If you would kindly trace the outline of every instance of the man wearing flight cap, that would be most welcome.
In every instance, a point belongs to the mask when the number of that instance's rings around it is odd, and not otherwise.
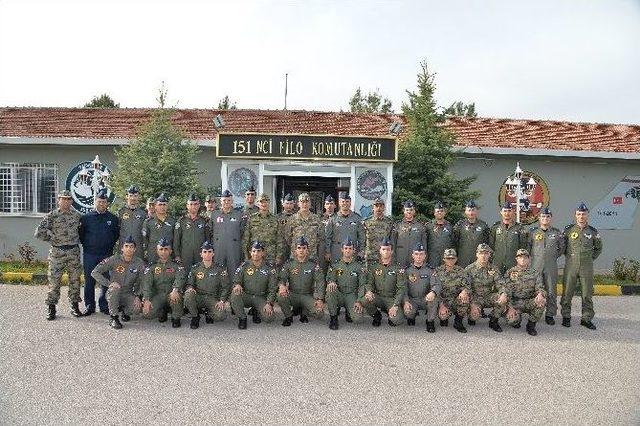
[[[478,207],[474,200],[469,200],[465,205],[465,218],[457,222],[453,228],[453,240],[458,256],[458,261],[457,265],[463,268],[474,262],[476,258],[476,250],[479,244],[484,243],[489,243],[490,229],[485,221],[478,219]]]
[[[563,233],[566,248],[563,292],[561,300],[561,312],[563,319],[563,326],[569,327],[571,318],[571,302],[576,290],[578,280],[580,281],[582,302],[582,312],[581,325],[592,330],[597,329],[592,320],[594,316],[593,299],[592,301],[594,277],[593,261],[600,255],[603,249],[603,244],[598,230],[588,224],[588,218],[589,210],[583,201],[577,207],[575,213],[575,223],[567,226]]]
[[[125,242],[130,235],[134,240],[136,245],[135,257],[144,258],[142,231],[144,221],[147,217],[147,212],[139,205],[140,197],[139,189],[135,186],[131,186],[127,189],[126,198],[126,204],[119,209],[117,213],[120,227],[119,244],[120,250]]]
[[[466,333],[467,331],[462,321],[468,312],[471,290],[468,276],[464,269],[456,264],[458,257],[455,249],[449,248],[444,251],[443,258],[443,264],[435,269],[435,275],[442,285],[442,290],[440,294],[439,316],[440,320],[440,325],[444,327],[448,326],[448,319],[453,313],[454,317],[454,328],[461,333]]]
[[[248,219],[243,234],[242,244],[244,259],[249,259],[251,251],[251,243],[254,241],[259,241],[265,246],[265,258],[268,263],[279,267],[283,262],[283,256],[278,221],[275,215],[271,213],[269,207],[270,203],[270,199],[268,195],[264,193],[258,198],[258,212],[251,214]]]
[[[426,223],[425,228],[428,251],[427,256],[427,264],[432,268],[439,266],[442,262],[444,251],[445,249],[454,247],[453,236],[453,225],[445,219],[446,213],[446,208],[442,202],[436,202],[434,206],[434,219]]]
[[[494,265],[490,263],[490,259],[493,252],[488,244],[482,243],[478,245],[476,254],[478,259],[473,263],[464,269],[468,276],[471,289],[471,305],[469,311],[468,325],[474,326],[476,322],[481,316],[484,308],[488,308],[492,309],[489,325],[491,329],[497,332],[502,332],[499,322],[499,318],[503,315],[506,309],[506,300],[502,299],[503,304],[498,302],[502,276]]]
[[[545,320],[548,325],[554,325],[555,321],[554,317],[557,312],[557,302],[556,285],[558,281],[558,258],[564,254],[565,249],[564,245],[565,241],[561,231],[551,225],[552,221],[552,211],[547,207],[540,210],[539,217],[539,226],[531,228],[528,239],[532,266],[542,276],[543,284],[547,293],[547,300],[545,316]]]
[[[298,198],[299,211],[291,216],[286,222],[282,236],[282,242],[283,246],[289,247],[290,256],[292,257],[295,252],[296,246],[296,242],[300,237],[304,237],[307,241],[309,246],[310,259],[319,262],[325,252],[325,229],[319,216],[310,211],[310,198],[308,193],[301,193]]]
[[[385,215],[385,203],[383,199],[379,197],[373,202],[373,215],[363,221],[363,226],[365,233],[365,259],[366,265],[371,265],[377,262],[379,258],[380,243],[385,238],[391,238],[394,225],[393,219]]]
[[[501,220],[496,222],[491,228],[490,232],[489,245],[494,251],[492,260],[493,264],[498,270],[500,274],[504,274],[506,270],[516,265],[516,253],[518,249],[528,248],[528,233],[524,227],[520,224],[515,222],[514,213],[514,206],[509,202],[505,202],[502,206],[500,212]]]
[[[108,211],[108,199],[106,191],[99,191],[95,198],[94,210],[82,216],[79,236],[83,247],[84,285],[84,300],[85,308],[84,315],[90,315],[96,312],[95,287],[96,282],[91,273],[99,263],[113,254],[115,246],[120,234],[118,217]],[[106,298],[107,286],[101,286],[98,304],[100,311],[105,314],[109,313],[108,304]]]
[[[215,211],[217,209],[217,205],[216,196],[210,194],[205,196],[205,204],[206,210],[201,214],[208,219],[211,212]]]
[[[245,205],[243,211],[245,218],[253,214],[258,212],[259,207],[255,205],[256,193],[256,189],[252,186],[246,190],[245,195]]]
[[[411,258],[412,251],[416,244],[421,243],[428,251],[424,224],[415,219],[416,213],[416,206],[413,201],[408,200],[403,203],[403,219],[395,224],[392,234],[392,242],[394,246],[394,250],[396,262],[402,267],[408,266],[412,259]]]
[[[284,234],[287,221],[295,212],[295,205],[293,196],[291,194],[287,193],[283,198],[281,203],[282,207],[282,211],[277,215],[278,227],[278,235],[282,237]],[[290,258],[290,248],[287,244],[282,244],[282,240],[280,240],[282,253],[283,261]]]
[[[173,242],[176,220],[168,214],[168,204],[169,200],[165,194],[161,193],[155,200],[154,207],[154,216],[145,220],[142,233],[145,252],[145,259],[149,265],[156,262],[158,258],[156,247],[159,240],[164,237],[171,245]]]
[[[242,212],[233,208],[233,195],[229,190],[225,190],[221,195],[221,209],[211,212],[210,222],[212,241],[216,255],[216,262],[226,266],[228,275],[231,277],[242,260],[242,237],[245,225],[245,221]]]
[[[342,242],[348,238],[354,242],[356,251],[356,256],[361,259],[364,255],[365,236],[361,216],[351,210],[351,196],[346,192],[341,192],[339,198],[339,211],[330,219],[326,225],[326,245],[325,258],[329,263],[333,263],[339,260],[342,255]]]
[[[415,319],[419,311],[423,311],[426,317],[426,330],[431,333],[435,333],[435,320],[438,308],[438,303],[437,298],[442,290],[442,286],[434,272],[426,263],[426,253],[425,248],[421,243],[417,243],[414,248],[412,254],[412,263],[405,271],[407,278],[407,291],[405,294],[403,302],[403,309],[407,319],[407,325],[412,326],[416,325]]]
[[[333,195],[327,195],[324,202],[324,211],[321,217],[323,225],[326,231],[327,226],[330,220],[336,215],[335,211],[336,205]],[[320,265],[323,270],[326,273],[331,261],[327,260],[326,252],[324,257],[320,259]]]
[[[47,320],[54,320],[56,316],[56,306],[59,300],[62,275],[66,269],[69,276],[69,284],[68,295],[72,315],[76,317],[82,317],[78,304],[81,300],[80,295],[80,278],[82,271],[79,246],[80,240],[79,235],[81,214],[72,209],[72,197],[70,191],[64,190],[58,194],[58,208],[47,214],[42,220],[36,229],[34,235],[37,239],[47,242],[51,245],[48,257],[49,261],[48,274],[49,289],[45,302],[48,308]]]
[[[200,260],[200,252],[202,244],[210,238],[210,231],[208,221],[199,214],[200,206],[200,202],[197,194],[190,194],[186,204],[187,212],[176,223],[174,228],[173,249],[176,262],[180,263],[185,269],[185,273],[188,274],[193,264]]]

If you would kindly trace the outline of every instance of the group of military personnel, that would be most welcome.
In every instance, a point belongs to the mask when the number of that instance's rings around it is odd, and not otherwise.
[[[571,302],[580,281],[582,298],[582,325],[593,330],[593,262],[603,250],[599,232],[588,224],[588,207],[582,202],[576,207],[575,222],[562,231],[552,226],[552,212],[547,208],[540,210],[539,225],[528,230],[514,220],[514,207],[508,202],[500,207],[501,220],[490,227],[478,217],[478,207],[473,200],[466,203],[465,217],[453,226],[446,218],[447,211],[442,203],[436,203],[432,220],[424,224],[416,219],[416,204],[407,200],[403,205],[403,218],[397,222],[385,215],[385,200],[375,199],[372,216],[364,220],[352,210],[349,193],[340,193],[337,206],[332,196],[326,198],[324,215],[311,213],[309,194],[303,193],[297,197],[297,212],[294,199],[289,193],[282,199],[282,214],[271,214],[269,197],[264,193],[258,199],[252,187],[245,193],[245,208],[234,208],[233,196],[228,190],[221,193],[219,209],[214,196],[206,196],[204,212],[195,193],[186,200],[186,214],[177,219],[168,215],[168,198],[163,194],[148,201],[146,210],[139,205],[139,189],[133,186],[127,190],[126,203],[115,215],[109,213],[106,193],[97,193],[94,211],[82,216],[71,209],[71,193],[63,190],[58,197],[59,208],[45,216],[34,235],[50,243],[49,266],[48,320],[55,319],[62,272],[68,270],[71,313],[78,318],[95,313],[95,284],[100,284],[101,294],[98,303],[100,311],[110,316],[110,326],[118,329],[137,312],[165,323],[171,316],[172,327],[179,327],[186,309],[191,318],[191,328],[198,328],[203,313],[207,323],[224,320],[230,312],[237,316],[239,329],[247,328],[247,307],[254,323],[274,320],[274,305],[278,303],[284,317],[282,326],[290,326],[297,315],[302,323],[321,318],[328,309],[330,329],[338,329],[340,309],[344,308],[346,322],[361,322],[365,314],[371,317],[373,326],[380,326],[384,312],[391,327],[405,323],[415,327],[417,314],[424,313],[427,332],[435,332],[436,315],[444,328],[452,315],[455,329],[465,334],[464,317],[472,327],[489,310],[489,328],[501,333],[500,317],[516,328],[520,327],[523,313],[528,315],[527,333],[537,335],[536,324],[544,314],[547,325],[555,324],[559,257],[565,254],[564,283],[561,304],[562,325],[570,327]],[[82,243],[85,273],[84,312],[79,311]]]

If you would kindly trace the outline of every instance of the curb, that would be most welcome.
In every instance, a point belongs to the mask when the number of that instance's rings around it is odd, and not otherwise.
[[[13,283],[17,283],[21,282],[25,283],[29,283],[33,281],[40,281],[46,284],[47,280],[47,274],[38,273],[20,272],[0,272],[0,280]],[[62,275],[62,285],[68,285],[69,280],[67,272]],[[81,283],[84,283],[84,278],[83,273],[80,278]]]

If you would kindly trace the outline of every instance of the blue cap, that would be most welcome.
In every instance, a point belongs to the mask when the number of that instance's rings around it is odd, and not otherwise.
[[[255,188],[252,186],[250,186],[249,189],[248,188],[245,192],[245,194],[253,193],[254,195],[256,192]]]
[[[548,207],[545,207],[540,210],[539,215],[545,215],[552,216],[552,212],[551,211]]]
[[[353,247],[354,245],[354,243],[350,237],[348,237],[342,242],[343,247]]]
[[[392,246],[392,245],[391,241],[389,237],[385,236],[381,241],[381,246]]]
[[[212,244],[207,240],[205,240],[201,246],[201,250],[214,250],[214,248]]]
[[[403,207],[406,208],[414,208],[415,206],[415,205],[414,201],[410,200],[406,200],[405,202],[404,200]]]
[[[169,241],[165,238],[163,237],[158,240],[157,245],[159,247],[169,247],[170,245]]]
[[[576,208],[576,211],[581,212],[588,212],[589,210],[586,204],[587,203],[582,202],[581,203],[580,202]]]
[[[501,207],[502,210],[512,210],[513,208],[513,204],[507,201],[508,202],[504,202]]]
[[[425,250],[425,248],[423,244],[419,242],[415,244],[413,251],[424,252]]]
[[[107,194],[107,192],[103,190],[101,190],[96,194],[96,198],[99,199],[105,200],[108,199]]]
[[[330,195],[328,195],[325,199],[325,203],[331,203],[335,202],[334,198]]]
[[[297,239],[296,240],[296,246],[307,246],[308,248],[308,241],[303,237],[305,236],[301,236]]]
[[[129,235],[124,242],[124,244],[130,244],[137,245],[136,242],[132,236],[133,235]]]
[[[224,190],[221,194],[221,198],[226,198],[231,197],[233,196],[231,192],[227,189],[228,190]]]
[[[434,208],[435,209],[443,209],[445,208],[444,204],[440,201],[439,201],[435,203]]]
[[[339,195],[339,199],[344,200],[351,200],[351,196],[346,192],[341,192]]]
[[[253,241],[252,244],[251,248],[253,249],[260,250],[264,250],[264,245],[259,241]]]
[[[156,199],[155,201],[158,203],[167,203],[169,200],[164,193],[161,193]]]
[[[139,188],[135,186],[132,185],[127,189],[127,193],[131,194],[135,194],[139,193]]]
[[[466,208],[477,208],[477,205],[474,200],[468,200],[465,205]]]
[[[194,193],[191,193],[188,198],[188,201],[194,202],[196,201],[200,201],[198,195]]]
[[[291,202],[294,201],[294,197],[289,193],[288,193],[284,196],[283,201],[287,202]]]

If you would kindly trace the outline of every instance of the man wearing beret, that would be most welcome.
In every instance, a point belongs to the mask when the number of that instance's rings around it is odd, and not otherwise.
[[[140,197],[139,189],[135,186],[131,186],[127,189],[126,198],[126,204],[118,210],[118,215],[120,227],[119,244],[120,250],[124,243],[129,236],[133,238],[136,244],[136,248],[135,257],[144,258],[142,232],[142,228],[147,215],[146,210],[139,205]]]
[[[463,268],[474,262],[476,258],[476,250],[479,244],[484,243],[489,244],[490,229],[485,221],[478,219],[478,207],[474,200],[469,200],[465,205],[465,218],[457,222],[453,228],[453,241],[458,257],[457,265]]]
[[[174,233],[174,229],[176,222],[175,218],[168,215],[168,204],[169,200],[163,192],[155,199],[154,210],[154,217],[148,218],[144,222],[142,234],[147,264],[151,264],[156,262],[158,258],[156,248],[158,241],[163,238],[171,244],[173,243]]]
[[[199,261],[200,257],[200,252],[202,244],[210,238],[210,232],[208,222],[206,219],[199,215],[200,203],[198,196],[195,194],[190,194],[186,203],[187,213],[180,218],[176,223],[174,228],[173,249],[176,262],[180,263],[185,269],[185,273],[188,274],[193,264]]]

